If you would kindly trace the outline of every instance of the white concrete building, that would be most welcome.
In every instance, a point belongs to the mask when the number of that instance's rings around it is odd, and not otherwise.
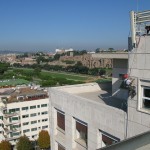
[[[150,150],[150,143],[147,138],[149,137],[150,132],[150,64],[150,36],[144,33],[146,28],[139,27],[142,25],[148,25],[150,30],[150,25],[146,22],[150,22],[150,11],[135,13],[131,11],[131,29],[132,33],[130,46],[132,47],[130,53],[121,53],[117,55],[114,53],[103,55],[103,58],[113,58],[113,64],[112,85],[105,86],[94,83],[85,84],[69,86],[50,88],[49,92],[50,98],[50,110],[51,118],[50,123],[51,145],[53,150],[95,150],[132,137],[137,136],[132,139],[126,141],[121,144],[121,149],[129,149]],[[101,58],[101,54],[93,54],[93,57]],[[131,80],[131,84],[127,86],[125,79]],[[119,144],[118,146],[110,148],[120,150]],[[130,147],[130,143],[132,143],[132,148]],[[139,33],[139,29],[143,30]],[[135,145],[131,142],[135,142]],[[145,134],[141,133],[148,132]],[[112,87],[112,90],[109,88]],[[139,134],[143,135],[138,136]]]
[[[18,88],[8,89],[1,89],[0,92],[0,96],[1,100],[0,105],[0,141],[5,139],[11,142],[12,145],[15,145],[19,137],[24,134],[29,137],[29,139],[33,141],[37,139],[39,131],[43,129],[49,131],[49,116],[48,111],[49,99],[47,94],[48,93],[41,90],[37,90],[26,87],[19,88],[17,87]]]
[[[104,90],[104,84],[101,88],[97,83],[88,83],[90,84],[85,84],[69,86],[60,87],[52,88],[50,90],[50,107],[51,119],[50,123],[51,129],[50,127],[51,133],[51,145],[53,150],[63,149],[70,150],[87,150],[85,149],[91,150],[95,150],[106,145],[114,143],[124,139],[126,136],[126,119],[125,121],[126,116],[124,100],[120,99],[112,98],[108,91],[111,89]]]

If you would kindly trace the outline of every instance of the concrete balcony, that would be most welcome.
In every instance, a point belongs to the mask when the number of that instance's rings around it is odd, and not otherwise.
[[[14,112],[16,113],[4,113],[4,117],[7,118],[13,117],[14,116],[18,116],[20,114],[18,113]]]
[[[19,128],[14,128],[10,129],[6,127],[7,128],[4,128],[5,133],[8,135],[10,133],[20,132],[21,130],[20,126]]]
[[[20,120],[11,121],[11,122],[8,120],[4,119],[3,121],[6,127],[7,126],[15,124],[20,124]]]
[[[20,134],[19,136],[11,137],[7,137],[6,140],[10,141],[20,138]]]
[[[19,131],[20,133],[21,129],[20,127],[18,128],[13,128],[8,131],[15,133],[13,132],[18,132]]]

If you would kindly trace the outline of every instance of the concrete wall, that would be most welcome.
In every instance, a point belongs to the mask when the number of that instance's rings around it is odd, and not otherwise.
[[[83,150],[82,149],[94,150],[101,147],[102,145],[101,136],[99,130],[99,129],[108,133],[122,140],[123,139],[125,138],[126,122],[125,123],[126,113],[121,110],[90,100],[71,94],[55,88],[51,88],[49,91],[50,99],[50,107],[51,119],[50,123],[51,129],[50,129],[52,148],[53,150],[57,150],[57,142],[64,146],[66,150],[79,149]],[[73,117],[77,118],[87,123],[88,127],[88,148],[84,148],[86,147],[80,145],[76,142],[75,133],[75,123],[74,125],[75,120]],[[64,112],[65,112],[65,134],[60,134],[57,129],[56,121],[57,119],[56,112],[56,108]]]
[[[141,97],[141,85],[145,85],[149,87],[150,87],[150,83],[149,85],[150,79],[150,37],[148,36],[142,36],[138,38],[138,48],[133,49],[130,53],[129,56],[129,74],[132,79],[134,79],[133,85],[136,87],[136,96],[132,98],[130,97],[129,96],[128,103],[128,137],[131,137],[140,133],[150,130],[150,110],[145,111],[140,108],[140,104],[142,100]],[[145,80],[144,81],[144,82],[141,81]]]
[[[123,99],[127,99],[128,97],[128,91],[125,89],[121,89],[120,87],[123,81],[120,77],[119,75],[122,74],[127,74],[128,69],[127,71],[128,65],[128,60],[126,59],[114,59],[113,62],[113,66],[112,81],[112,95],[115,97]]]

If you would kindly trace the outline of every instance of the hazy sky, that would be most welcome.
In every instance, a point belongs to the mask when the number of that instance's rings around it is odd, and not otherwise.
[[[74,49],[85,49],[89,50],[99,48],[107,48],[112,47],[118,49],[127,48],[127,38],[129,34],[130,27],[129,18],[129,12],[132,10],[137,10],[137,1],[138,1],[138,10],[150,10],[150,0],[5,0],[0,0],[0,50],[18,50],[22,51],[41,50],[53,51],[57,48],[68,48],[72,47]]]

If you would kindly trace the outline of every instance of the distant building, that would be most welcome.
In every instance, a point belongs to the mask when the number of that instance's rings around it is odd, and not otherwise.
[[[26,87],[18,87],[14,88],[0,89],[0,141],[5,140],[6,140],[10,141],[12,145],[15,145],[18,140],[19,137],[25,134],[29,139],[33,141],[37,140],[39,131],[43,130],[42,129],[50,131],[49,130],[49,115],[48,110],[49,100],[47,92],[37,89]]]
[[[73,56],[60,56],[60,60],[59,58],[60,61],[64,61],[68,60],[77,62],[80,61],[83,65],[84,66],[91,68],[112,68],[112,60],[111,58],[107,59],[109,58],[104,58],[98,59],[91,56],[94,54],[89,53],[88,54]],[[101,55],[103,58],[103,53]]]
[[[55,52],[58,53],[63,53],[75,51],[71,48],[69,49],[56,49]]]

